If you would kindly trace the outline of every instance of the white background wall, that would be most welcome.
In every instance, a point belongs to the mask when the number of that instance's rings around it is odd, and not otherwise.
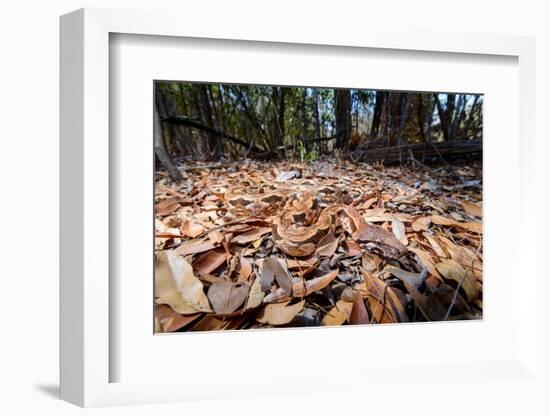
[[[247,25],[260,25],[264,19],[281,21],[281,28],[313,21],[325,26],[328,31],[351,25],[368,26],[369,22],[389,20],[411,27],[427,23],[437,30],[448,30],[536,35],[538,44],[538,132],[540,136],[538,154],[550,157],[548,124],[544,125],[550,114],[550,103],[544,98],[550,94],[550,13],[544,9],[545,1],[405,1],[283,1],[222,1],[114,0],[110,1],[20,0],[3,3],[0,12],[1,49],[0,78],[0,137],[2,146],[0,168],[2,198],[0,204],[0,313],[2,335],[0,345],[0,413],[7,415],[42,413],[49,414],[77,414],[83,410],[57,400],[58,366],[58,95],[59,78],[58,16],[81,7],[101,7],[178,10],[189,14],[189,19],[203,19],[208,26],[209,16],[218,13],[235,22],[235,31],[245,31]],[[354,398],[335,395],[331,397],[294,397],[202,403],[93,410],[99,414],[149,414],[153,412],[196,414],[344,414],[403,413],[408,410],[414,413],[451,415],[524,413],[543,414],[542,399],[538,406],[533,398],[542,395],[542,391],[528,392],[503,384],[472,388],[469,397],[458,397],[448,390],[447,406],[432,406],[431,392],[418,392],[406,398],[397,397],[387,402],[367,394]],[[538,176],[540,195],[539,205],[532,208],[539,211],[539,222],[532,224],[539,229],[538,249],[542,259],[548,227],[545,213],[548,189],[548,173],[541,160]],[[541,333],[545,340],[540,363],[548,373],[548,334]],[[489,390],[502,390],[502,401],[489,403],[483,400]],[[541,303],[539,318],[548,313]],[[536,290],[548,293],[548,283]],[[514,212],[509,225],[514,227]],[[546,413],[550,406],[546,401]]]

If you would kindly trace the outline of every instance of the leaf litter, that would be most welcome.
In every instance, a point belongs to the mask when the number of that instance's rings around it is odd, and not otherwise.
[[[310,164],[245,160],[237,163],[188,170],[187,180],[171,183],[163,173],[156,176],[155,197],[155,327],[157,332],[175,332],[316,326],[323,326],[475,319],[482,319],[483,257],[482,195],[481,165],[455,166],[448,165],[419,170],[408,166],[387,167],[338,161],[331,164],[327,171],[324,161]],[[273,215],[239,216],[230,210],[224,196],[235,187],[285,183],[290,178],[314,179],[320,188],[326,186],[342,190],[348,206],[353,206],[367,223],[377,225],[389,232],[406,247],[406,254],[398,258],[390,258],[376,244],[355,240],[349,227],[336,227],[319,241],[314,253],[305,257],[292,257],[279,250],[273,239]]]

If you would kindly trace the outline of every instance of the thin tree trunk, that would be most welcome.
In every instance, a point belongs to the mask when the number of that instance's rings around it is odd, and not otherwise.
[[[181,174],[174,164],[169,155],[166,149],[162,127],[159,114],[157,101],[159,97],[155,97],[154,110],[154,143],[155,153],[162,164],[167,170],[174,181],[178,181],[183,179]]]
[[[346,89],[335,90],[335,124],[336,131],[335,133],[336,139],[335,148],[341,149],[345,147],[351,134],[351,99],[350,90]]]

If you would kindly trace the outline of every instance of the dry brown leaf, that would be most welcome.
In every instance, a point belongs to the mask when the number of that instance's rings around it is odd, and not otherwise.
[[[155,205],[155,214],[158,215],[167,215],[175,211],[180,206],[179,201],[181,199],[175,196],[174,197],[170,197],[163,200],[159,202]]]
[[[191,221],[187,219],[182,224],[180,228],[180,229],[182,236],[184,236],[194,238],[200,235],[201,235],[204,230],[204,228],[202,225],[194,223]]]
[[[412,229],[416,232],[426,231],[431,223],[431,218],[429,217],[420,217],[414,221],[412,225]]]
[[[208,236],[210,240],[213,244],[217,245],[222,243],[224,239],[224,236],[222,232],[218,230],[213,230],[208,233]]]
[[[362,269],[362,273],[367,289],[367,299],[371,313],[375,322],[382,323],[392,323],[406,320],[406,314],[403,306],[391,287],[387,286],[383,281]]]
[[[190,314],[198,312],[212,312],[207,298],[203,290],[203,285],[199,279],[194,276],[192,266],[182,257],[177,254],[173,251],[161,251],[157,256],[157,261],[155,267],[155,295],[157,304],[166,304],[170,306],[177,312],[183,314]]]
[[[292,290],[292,282],[288,272],[277,258],[273,257],[269,257],[263,260],[261,271],[261,287],[263,291],[270,290],[274,279],[275,279],[280,287],[284,290],[285,294],[290,294]]]
[[[483,233],[483,228],[481,223],[473,221],[467,222],[462,222],[447,218],[440,215],[432,215],[431,218],[432,222],[435,224],[460,228],[476,233],[481,234]]]
[[[348,239],[348,240],[344,241],[344,247],[348,256],[354,256],[362,254],[363,251],[360,246],[356,241]]]
[[[473,216],[480,217],[481,219],[482,215],[482,206],[472,202],[466,201],[461,201],[462,205],[465,212]]]
[[[350,324],[354,325],[357,324],[370,324],[370,319],[369,314],[365,305],[365,303],[360,293],[356,290],[349,319]]]
[[[339,238],[336,238],[332,232],[330,232],[320,240],[318,244],[317,253],[321,258],[326,257],[331,257],[335,252],[338,247],[339,242]]]
[[[208,298],[216,314],[229,314],[235,311],[243,304],[247,297],[249,292],[249,284],[245,282],[228,282],[213,283],[210,287],[207,293]]]
[[[392,231],[394,235],[403,245],[407,245],[408,244],[408,240],[406,235],[404,223],[394,216],[392,220]]]
[[[167,227],[161,220],[155,219],[155,250],[162,250],[164,247],[167,240],[173,237],[176,244],[181,240],[171,236],[176,236],[179,234],[179,230],[177,228],[173,228]]]
[[[252,264],[248,258],[240,254],[239,259],[240,266],[239,271],[239,279],[242,280],[248,280],[252,272]]]
[[[408,249],[417,255],[420,260],[421,264],[426,267],[431,275],[436,277],[437,279],[442,280],[440,275],[435,267],[435,263],[432,257],[429,253],[425,251],[420,248],[412,247]]]
[[[341,325],[345,322],[349,320],[353,307],[353,303],[342,300],[339,300],[333,308],[329,310],[322,320],[321,325],[326,326],[332,326]]]
[[[245,306],[245,310],[253,309],[261,305],[263,301],[265,294],[261,289],[261,282],[259,277],[256,277],[250,289],[247,301]]]
[[[440,258],[447,258],[448,256],[446,252],[443,249],[436,238],[429,233],[426,232],[422,234],[428,241],[430,245],[433,249],[436,255]]]
[[[197,319],[201,316],[201,313],[190,315],[182,315],[175,312],[172,308],[167,305],[162,304],[156,306],[155,311],[155,317],[159,325],[159,329],[154,332],[173,332],[178,330],[189,324]]]
[[[208,238],[204,239],[203,237],[198,239],[185,241],[176,249],[176,253],[182,256],[186,256],[192,254],[196,254],[204,252],[215,248],[215,246]]]
[[[303,308],[305,304],[304,299],[302,301],[292,305],[287,306],[289,302],[281,303],[275,303],[266,305],[260,314],[257,319],[259,323],[274,325],[284,325],[290,323],[293,319]]]
[[[234,237],[231,242],[238,244],[245,244],[259,240],[262,236],[266,234],[271,233],[272,229],[271,227],[258,227],[251,230],[245,232]]]
[[[454,281],[462,287],[468,299],[471,300],[477,298],[480,290],[475,277],[471,271],[465,270],[457,261],[450,259],[446,259],[441,262],[436,264],[436,267],[440,274],[445,278]]]
[[[413,273],[391,265],[387,265],[383,270],[387,272],[401,280],[403,282],[418,288],[422,285],[423,281],[422,274],[420,273]]]
[[[197,272],[205,273],[209,274],[216,270],[226,262],[226,256],[224,248],[215,248],[217,249],[210,250],[200,255],[197,259],[193,264],[193,269]]]

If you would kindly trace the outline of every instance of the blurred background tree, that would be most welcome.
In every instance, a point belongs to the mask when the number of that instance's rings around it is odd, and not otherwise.
[[[369,90],[222,84],[155,81],[155,149],[158,161],[171,173],[170,163],[174,158],[184,160],[213,160],[249,157],[274,158],[298,158],[311,160],[320,157],[346,157],[358,161],[379,161],[391,163],[412,159],[425,163],[436,159],[481,157],[483,118],[483,96],[470,94],[381,91]]]

